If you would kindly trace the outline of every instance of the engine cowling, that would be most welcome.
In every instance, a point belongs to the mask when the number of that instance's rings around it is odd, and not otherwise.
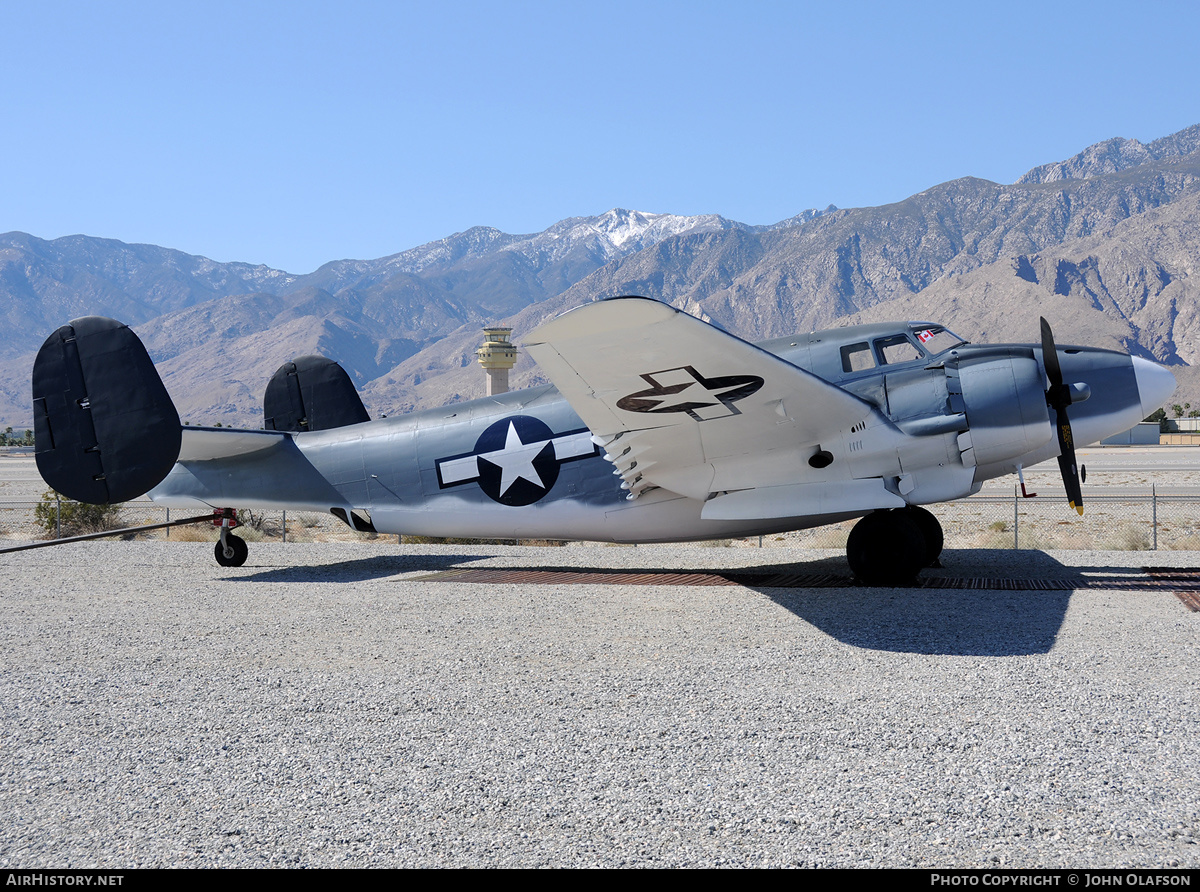
[[[977,466],[1009,461],[1034,451],[1047,444],[1053,436],[1045,394],[1044,374],[1032,351],[1016,348],[1003,354],[969,359],[945,367],[952,410],[965,412],[969,430],[958,437],[964,465]]]

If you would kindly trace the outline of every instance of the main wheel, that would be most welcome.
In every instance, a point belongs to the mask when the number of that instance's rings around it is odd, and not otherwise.
[[[224,546],[221,540],[217,541],[214,551],[215,559],[222,567],[240,567],[246,562],[248,555],[248,546],[243,538],[231,533],[226,533]],[[226,555],[226,546],[230,553]]]
[[[936,516],[926,509],[918,506],[908,506],[902,510],[913,520],[925,541],[925,567],[932,566],[938,561],[944,545],[944,534],[941,526]]]
[[[857,578],[868,585],[887,586],[906,585],[912,583],[923,566],[927,548],[925,539],[913,518],[904,510],[876,511],[862,518],[851,531],[847,543],[847,557],[852,571]]]

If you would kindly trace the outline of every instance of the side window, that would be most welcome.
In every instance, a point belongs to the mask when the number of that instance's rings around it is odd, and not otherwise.
[[[868,342],[855,344],[841,347],[841,355],[843,371],[849,373],[872,369],[876,366]]]
[[[880,364],[896,364],[924,358],[924,354],[903,335],[898,335],[879,339],[874,342]]]
[[[921,345],[930,355],[936,355],[944,351],[960,345],[966,343],[963,339],[941,326],[932,326],[926,328],[914,330],[914,334]]]

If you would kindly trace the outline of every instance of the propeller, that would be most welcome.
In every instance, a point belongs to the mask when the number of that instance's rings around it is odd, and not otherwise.
[[[1051,328],[1043,316],[1040,320],[1043,359],[1050,386],[1046,393],[1047,404],[1056,411],[1056,428],[1060,450],[1058,461],[1069,503],[1079,514],[1083,515],[1083,502],[1081,488],[1081,479],[1076,460],[1072,431],[1066,409],[1075,401],[1086,398],[1086,385],[1066,385],[1063,381],[1062,372]]]

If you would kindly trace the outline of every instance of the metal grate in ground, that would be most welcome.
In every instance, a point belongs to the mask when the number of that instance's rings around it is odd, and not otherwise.
[[[553,569],[479,568],[448,570],[419,577],[414,581],[528,585],[595,585],[742,586],[752,588],[823,588],[856,587],[862,585],[851,576],[825,573],[779,572],[769,573],[738,571],[727,572],[660,570],[625,571],[563,568]],[[960,577],[930,576],[919,578],[913,587],[931,589],[1012,591],[1067,591],[1078,590],[1173,591],[1190,610],[1200,611],[1200,569],[1144,568],[1140,573],[1091,574],[1071,577],[1032,578],[1024,577]]]
[[[1160,588],[1171,588],[1178,599],[1190,610],[1194,612],[1200,612],[1200,568],[1147,567],[1143,569],[1158,583]]]

